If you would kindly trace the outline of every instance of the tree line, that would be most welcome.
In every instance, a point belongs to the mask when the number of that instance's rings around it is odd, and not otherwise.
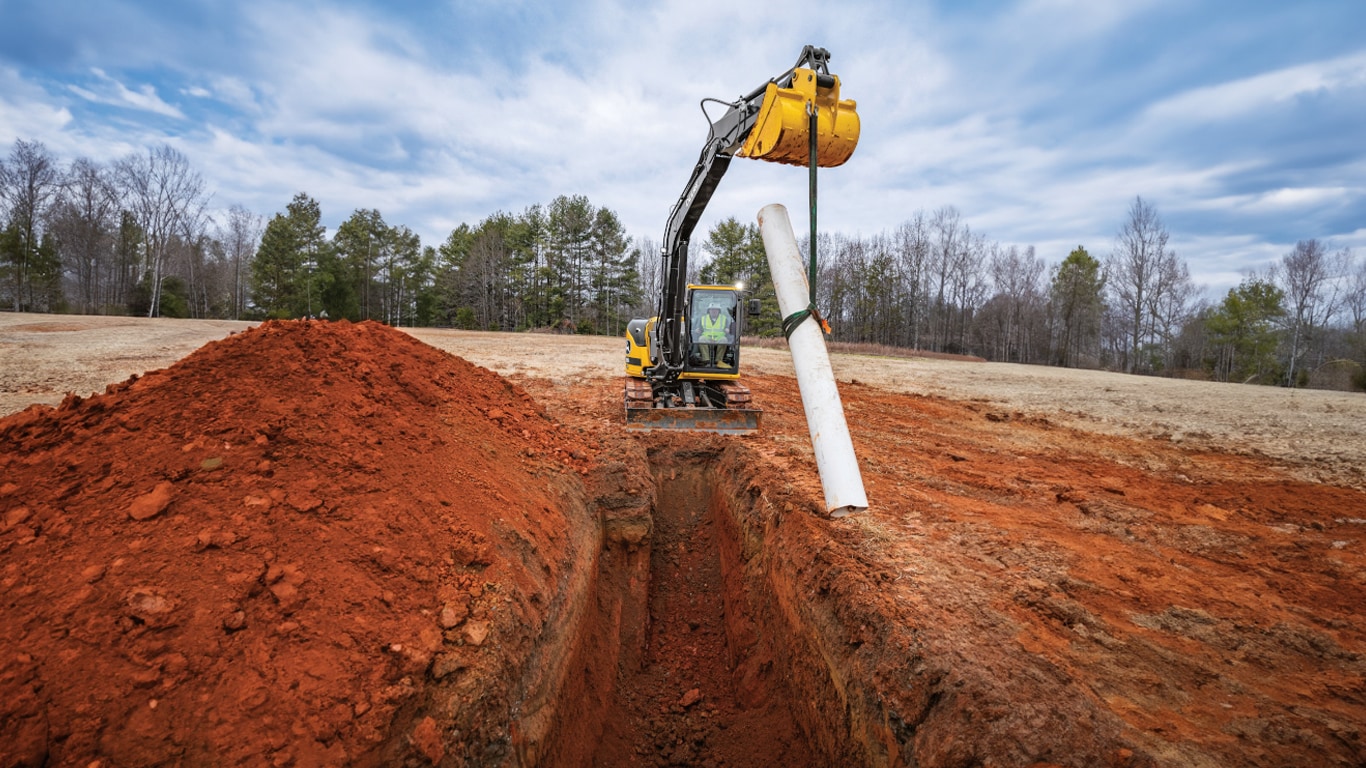
[[[1109,253],[1099,258],[1080,245],[1054,265],[1039,257],[1032,247],[1004,246],[972,231],[952,206],[917,214],[892,231],[861,239],[831,235],[822,247],[818,294],[839,340],[981,356],[989,360],[1119,370],[1133,373],[1191,376],[1219,380],[1302,386],[1312,383],[1316,374],[1328,383],[1342,385],[1343,376],[1366,390],[1366,260],[1359,262],[1349,248],[1335,251],[1319,239],[1305,239],[1261,273],[1250,273],[1219,302],[1208,302],[1191,279],[1187,264],[1169,245],[1170,237],[1154,206],[1136,197]]]
[[[131,154],[105,165],[80,157],[63,166],[41,143],[18,140],[0,166],[0,306],[7,310],[243,319],[321,317],[505,331],[545,328],[618,335],[630,318],[652,314],[662,276],[661,250],[653,240],[628,236],[615,213],[580,196],[562,196],[516,213],[498,212],[475,224],[460,224],[439,246],[425,246],[407,226],[387,223],[377,209],[356,210],[329,236],[318,202],[302,191],[268,221],[239,205],[213,215],[204,181],[183,155],[169,145]],[[818,237],[818,306],[832,324],[835,340],[978,356],[991,360],[1302,386],[1340,360],[1366,389],[1366,263],[1317,239],[1305,239],[1262,273],[1251,273],[1217,303],[1203,298],[1153,205],[1136,197],[1107,254],[1094,255],[1081,245],[1052,263],[1027,246],[1005,245],[973,230],[953,206],[915,213],[894,229],[863,238],[827,233]],[[744,285],[764,310],[748,327],[751,335],[776,336],[782,327],[757,226],[729,218],[714,225],[690,259],[690,281]]]

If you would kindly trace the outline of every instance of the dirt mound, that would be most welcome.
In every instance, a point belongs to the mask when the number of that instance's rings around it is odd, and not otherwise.
[[[563,588],[573,543],[572,496],[586,459],[577,437],[563,434],[525,392],[494,374],[381,325],[275,322],[207,346],[167,369],[131,379],[87,400],[71,396],[57,409],[36,406],[0,422],[0,614],[0,751],[5,765],[275,764],[391,763],[419,753],[435,763],[448,753],[493,756],[514,749],[508,712],[527,654]],[[439,708],[423,680],[448,682]],[[451,733],[450,723],[484,730]]]

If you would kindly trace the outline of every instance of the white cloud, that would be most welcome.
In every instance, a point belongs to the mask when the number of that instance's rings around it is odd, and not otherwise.
[[[1037,245],[1041,256],[1055,262],[1079,243],[1104,256],[1135,194],[1157,204],[1164,218],[1208,214],[1226,229],[1264,234],[1266,221],[1307,214],[1362,197],[1349,160],[1319,179],[1277,179],[1271,188],[1230,190],[1230,179],[1254,179],[1288,163],[1275,147],[1213,153],[1186,140],[1192,122],[1226,120],[1230,138],[1264,107],[1311,94],[1334,98],[1366,81],[1366,53],[1239,78],[1143,104],[1167,79],[1141,94],[1096,106],[1066,88],[1082,83],[1091,97],[1113,81],[1133,82],[1162,68],[1138,60],[1119,73],[1060,71],[1059,56],[1076,49],[1079,67],[1099,66],[1108,41],[1148,33],[1156,3],[1098,3],[1075,0],[1031,0],[999,13],[951,11],[931,5],[849,4],[838,9],[806,0],[764,17],[762,36],[725,0],[591,1],[557,14],[554,35],[543,29],[514,40],[484,40],[482,56],[452,56],[441,33],[412,26],[403,12],[324,3],[302,6],[251,0],[240,8],[241,37],[223,44],[233,55],[169,84],[134,86],[113,61],[89,80],[44,88],[0,68],[0,135],[40,138],[66,159],[82,154],[107,160],[170,140],[201,169],[223,207],[239,202],[269,217],[301,190],[319,199],[330,227],[359,207],[378,208],[391,223],[409,225],[430,245],[442,241],[455,224],[577,193],[616,211],[632,234],[656,239],[697,158],[707,129],[697,104],[704,97],[733,99],[786,69],[806,42],[828,47],[847,96],[858,100],[864,136],[850,164],[820,174],[822,230],[865,235],[893,228],[916,212],[954,204],[975,230],[1008,243]],[[697,232],[730,214],[749,221],[762,205],[787,204],[799,229],[805,227],[806,177],[801,169],[736,159]],[[1173,244],[1212,284],[1234,273],[1224,262],[1264,257],[1255,246],[1275,236],[1173,231]],[[535,8],[489,3],[475,10],[480,18],[524,19]],[[88,117],[76,98],[131,110],[116,117]],[[158,96],[158,88],[185,101],[196,123]],[[181,119],[169,129],[161,119],[141,124],[135,111]]]
[[[135,90],[129,88],[99,68],[91,68],[91,72],[98,81],[96,91],[71,84],[67,89],[86,100],[96,103],[145,111],[182,120],[186,117],[179,109],[166,103],[157,94],[153,86],[144,84]]]
[[[1188,205],[1190,209],[1217,211],[1235,209],[1247,214],[1266,215],[1282,215],[1298,211],[1336,205],[1347,198],[1353,191],[1345,186],[1323,187],[1280,188],[1255,193],[1204,198],[1191,201]]]
[[[1192,89],[1162,100],[1148,108],[1144,116],[1150,122],[1209,122],[1234,119],[1309,95],[1325,95],[1339,91],[1366,87],[1366,52],[1358,52],[1351,55],[1284,68],[1211,86]]]
[[[0,139],[8,137],[47,141],[49,137],[61,133],[72,120],[71,112],[63,106],[51,103],[43,89],[26,82],[14,68],[0,66]],[[8,148],[0,149],[0,155],[7,154]]]

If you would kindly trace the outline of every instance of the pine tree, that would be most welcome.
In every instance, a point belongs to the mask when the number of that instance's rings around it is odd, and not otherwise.
[[[306,194],[298,193],[287,207],[287,213],[275,215],[267,225],[252,265],[254,303],[260,312],[271,318],[291,318],[311,316],[325,309],[321,292],[320,263],[326,261],[328,245],[318,203]]]
[[[1099,262],[1088,253],[1084,247],[1077,246],[1055,270],[1051,291],[1053,315],[1055,326],[1055,362],[1061,366],[1076,366],[1086,352],[1095,348],[1099,334],[1101,317],[1104,307],[1102,296],[1105,281]]]
[[[731,285],[742,282],[749,296],[760,300],[762,310],[760,315],[748,321],[745,332],[753,335],[772,336],[780,332],[782,323],[760,232],[757,223],[743,224],[733,216],[715,224],[702,248],[713,258],[701,269],[700,279],[703,283]]]

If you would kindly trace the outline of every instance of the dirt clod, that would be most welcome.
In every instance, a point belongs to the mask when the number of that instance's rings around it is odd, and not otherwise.
[[[159,483],[150,491],[134,500],[128,508],[129,517],[135,520],[141,521],[153,518],[165,511],[172,501],[174,487],[172,483],[165,481]]]

